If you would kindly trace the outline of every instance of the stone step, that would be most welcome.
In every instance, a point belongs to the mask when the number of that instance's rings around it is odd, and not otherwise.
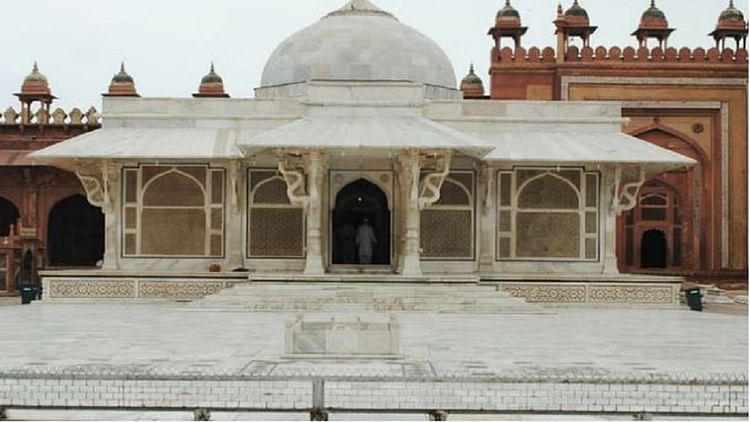
[[[346,308],[375,311],[404,311],[470,313],[537,313],[544,312],[540,306],[529,304],[502,291],[498,291],[494,286],[485,286],[474,284],[453,285],[437,284],[390,284],[386,285],[349,283],[244,283],[192,303],[191,307],[197,309],[258,312],[273,311],[322,311]]]

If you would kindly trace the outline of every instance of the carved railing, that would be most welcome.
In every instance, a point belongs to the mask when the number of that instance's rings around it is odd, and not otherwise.
[[[68,114],[62,108],[57,108],[49,114],[43,107],[27,116],[24,115],[24,111],[18,112],[12,107],[10,107],[0,114],[0,125],[8,126],[25,125],[38,125],[64,127],[97,127],[101,125],[101,116],[95,107],[90,107],[86,114],[77,108],[72,109]]]
[[[623,49],[619,47],[612,47],[608,49],[602,46],[594,48],[590,47],[579,48],[575,46],[570,46],[565,56],[565,62],[616,63],[679,63],[702,64],[735,64],[746,65],[748,61],[747,49],[740,49],[735,51],[729,48],[722,50],[711,48],[707,50],[700,48],[693,49],[687,48],[676,49],[671,47],[664,50],[658,47],[652,49],[627,47]],[[505,46],[502,50],[494,49],[493,56],[497,62],[530,63],[554,63],[556,59],[556,51],[550,47],[542,49],[535,47],[529,49],[519,48],[515,50]]]

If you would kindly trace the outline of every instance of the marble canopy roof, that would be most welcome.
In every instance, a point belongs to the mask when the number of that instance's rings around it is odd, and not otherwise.
[[[306,149],[317,149],[341,151],[389,151],[396,152],[406,149],[429,150],[454,150],[476,158],[482,158],[495,148],[492,144],[426,118],[419,116],[309,116],[249,138],[241,140],[238,146],[249,155],[254,153],[273,148]]]
[[[55,163],[84,160],[199,160],[203,161],[235,159],[277,149],[349,151],[352,156],[366,151],[395,152],[405,149],[434,150],[453,150],[484,161],[546,165],[576,165],[609,164],[642,167],[649,173],[658,173],[695,164],[694,160],[623,133],[612,131],[590,132],[567,132],[503,130],[473,130],[471,135],[423,117],[406,116],[308,116],[260,133],[257,128],[105,128],[83,135],[31,154],[30,159]]]
[[[644,167],[648,174],[660,173],[682,167],[696,165],[695,161],[684,156],[629,135],[617,132],[557,132],[502,131],[481,133],[479,137],[488,141],[496,148],[483,159],[493,162],[530,162],[543,165],[580,165],[605,164]]]

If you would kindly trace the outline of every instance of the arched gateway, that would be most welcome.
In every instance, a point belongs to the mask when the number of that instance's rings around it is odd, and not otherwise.
[[[332,214],[331,227],[332,261],[333,265],[366,265],[358,260],[356,236],[359,228],[366,220],[374,230],[376,241],[373,250],[372,266],[387,266],[391,264],[391,214],[386,194],[376,185],[364,179],[360,179],[343,188],[337,195],[335,208]]]

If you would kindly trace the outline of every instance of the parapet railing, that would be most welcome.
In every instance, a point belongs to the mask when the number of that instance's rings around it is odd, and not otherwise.
[[[664,50],[658,47],[652,49],[627,47],[623,49],[615,46],[608,49],[602,46],[594,48],[586,47],[580,49],[576,46],[570,46],[566,52],[565,62],[635,63],[679,63],[702,64],[748,64],[748,58],[747,50],[741,49],[736,51],[729,49],[720,50],[716,48],[711,48],[707,50],[700,48],[693,49],[685,48],[678,49],[671,47]],[[550,47],[542,49],[535,47],[529,49],[519,48],[515,50],[507,47],[500,50],[493,48],[493,57],[500,62],[531,63],[554,63],[556,59],[556,50]]]
[[[262,375],[242,373],[247,369],[224,370],[212,368],[168,369],[129,365],[118,367],[89,367],[85,365],[68,369],[38,368],[0,369],[0,419],[14,409],[115,411],[191,411],[195,420],[209,420],[212,412],[308,413],[311,420],[327,420],[329,413],[421,413],[433,420],[446,420],[450,414],[523,414],[527,413],[556,414],[668,415],[747,416],[747,374],[700,374],[612,373],[601,370],[529,370],[482,376],[466,372],[414,375],[396,375],[392,372],[350,369],[336,370],[317,368],[286,368],[269,364]]]
[[[35,125],[41,125],[71,127],[98,127],[101,123],[101,115],[92,105],[85,114],[78,108],[74,108],[68,113],[59,107],[50,113],[45,109],[41,108],[35,112],[26,114],[26,111],[17,112],[13,107],[10,107],[0,115],[0,126]]]

